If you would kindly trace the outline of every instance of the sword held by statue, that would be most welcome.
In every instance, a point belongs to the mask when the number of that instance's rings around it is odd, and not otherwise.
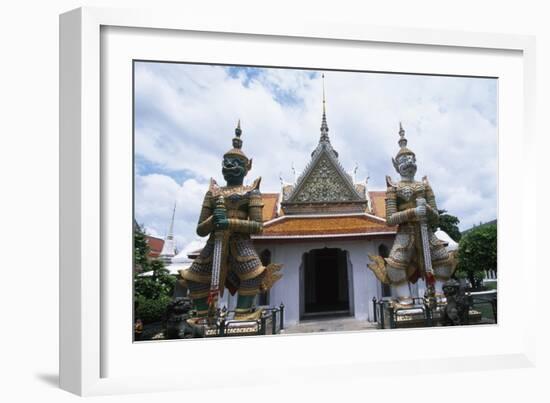
[[[428,298],[429,303],[433,305],[433,300],[435,296],[435,279],[432,264],[429,240],[428,231],[427,214],[419,216],[420,233],[421,237],[423,254],[425,271],[425,280],[427,285],[427,289],[425,294],[425,298]],[[424,206],[422,207],[427,207],[425,198],[417,198],[416,201],[417,207]]]
[[[208,297],[208,302],[209,310],[208,317],[213,318],[216,314],[218,298],[220,293],[220,277],[223,242],[224,234],[225,230],[215,230],[214,235],[214,247],[212,265],[212,272],[210,289]],[[219,196],[216,200],[215,210],[225,210],[225,202],[223,196]]]

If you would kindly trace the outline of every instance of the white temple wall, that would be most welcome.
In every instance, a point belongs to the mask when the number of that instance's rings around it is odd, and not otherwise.
[[[303,245],[291,244],[269,244],[264,243],[256,246],[257,252],[260,253],[266,249],[271,250],[271,263],[278,263],[283,265],[281,272],[282,278],[274,284],[269,293],[270,306],[279,306],[281,302],[285,305],[284,317],[285,325],[291,325],[295,324],[299,321],[300,309],[300,266],[302,263]]]
[[[342,245],[342,249],[348,250],[349,261],[351,265],[353,282],[352,281],[353,299],[353,315],[358,320],[367,320],[368,316],[367,295],[369,287],[368,282],[366,261],[367,257],[367,249],[370,243],[369,241],[351,241]]]
[[[391,242],[376,240],[344,240],[326,241],[322,240],[317,242],[262,243],[256,245],[257,252],[259,253],[268,248],[271,252],[271,262],[283,264],[282,272],[283,276],[271,289],[269,298],[271,306],[278,306],[282,301],[285,306],[285,323],[290,326],[300,321],[301,305],[300,296],[303,279],[300,278],[303,254],[314,249],[331,248],[337,248],[347,251],[350,312],[357,320],[373,320],[372,297],[381,298],[381,285],[367,265],[370,261],[368,254],[378,254],[378,246],[383,243],[391,248]]]

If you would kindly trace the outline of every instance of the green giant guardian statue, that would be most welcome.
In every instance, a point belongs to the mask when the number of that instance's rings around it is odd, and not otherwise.
[[[231,149],[224,154],[222,165],[222,172],[227,186],[218,186],[215,180],[211,178],[209,188],[204,198],[196,233],[200,236],[208,236],[207,243],[199,255],[188,269],[179,271],[188,289],[199,317],[212,314],[216,307],[218,296],[223,294],[225,288],[233,295],[238,292],[235,319],[245,319],[254,318],[261,312],[255,312],[253,305],[255,297],[258,293],[267,291],[281,276],[278,272],[282,266],[275,264],[263,266],[252,244],[251,235],[261,233],[263,228],[262,219],[262,197],[259,189],[261,178],[257,178],[251,185],[243,185],[244,178],[252,166],[252,160],[247,157],[242,150],[240,121],[235,131]]]

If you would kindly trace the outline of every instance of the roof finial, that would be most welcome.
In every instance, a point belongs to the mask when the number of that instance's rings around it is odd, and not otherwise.
[[[324,81],[325,76],[323,72],[322,76],[323,86],[323,113],[324,115],[326,111],[325,107],[326,103],[325,96],[325,79]]]
[[[323,105],[322,123],[321,128],[321,136],[320,141],[330,143],[330,141],[328,135],[328,131],[329,131],[326,119],[326,107],[325,88],[324,73],[322,74],[323,86],[323,101],[322,99]]]

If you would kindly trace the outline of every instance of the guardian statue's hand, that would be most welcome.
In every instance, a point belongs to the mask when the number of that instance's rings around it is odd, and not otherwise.
[[[417,202],[417,206],[415,209],[415,213],[418,218],[425,218],[427,213],[426,200],[422,198],[419,198],[415,201]]]
[[[227,229],[227,228],[229,224],[227,217],[227,213],[225,208],[218,207],[214,209],[213,215],[214,221],[214,225],[216,230],[220,230]]]

